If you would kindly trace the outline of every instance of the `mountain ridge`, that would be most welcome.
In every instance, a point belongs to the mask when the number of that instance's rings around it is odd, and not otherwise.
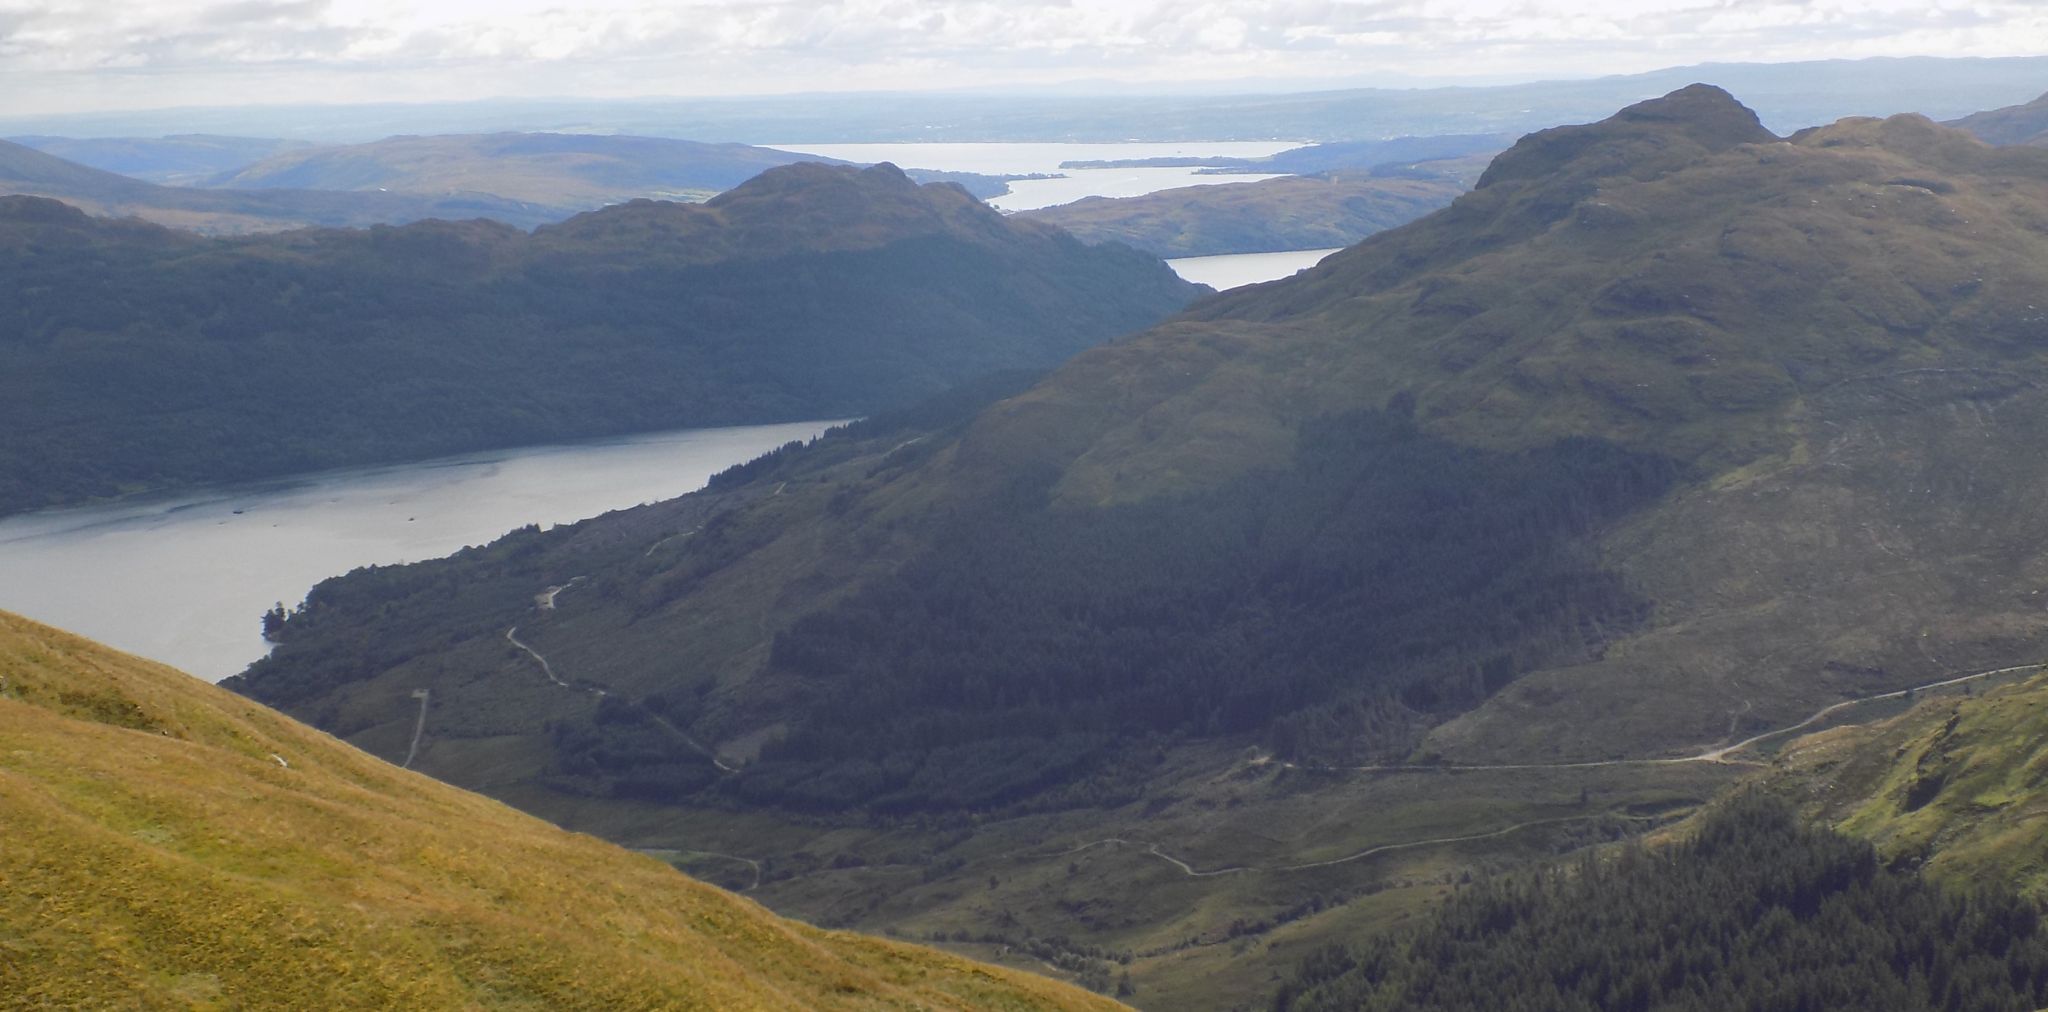
[[[168,226],[225,234],[238,234],[320,226],[335,227],[407,222],[437,217],[493,217],[529,226],[551,220],[552,215],[531,204],[478,194],[433,198],[414,195],[307,190],[240,193],[183,186],[164,186],[81,165],[23,145],[0,140],[0,192],[63,200],[105,217],[140,216]]]
[[[861,415],[994,370],[1035,367],[1158,318],[1200,292],[1156,260],[1123,247],[1089,247],[1049,227],[1009,222],[950,183],[919,187],[895,169],[777,168],[709,206],[635,202],[528,233],[483,219],[210,240],[149,225],[89,218],[36,198],[0,198],[0,275],[10,280],[0,314],[13,321],[6,343],[22,361],[3,378],[7,434],[0,437],[0,510],[132,491],[622,432]],[[234,440],[201,450],[191,434],[202,429]]]
[[[295,187],[359,192],[384,190],[439,197],[469,193],[545,208],[557,219],[628,199],[701,200],[732,188],[769,169],[801,162],[847,165],[843,160],[737,143],[715,143],[660,137],[534,132],[503,132],[484,134],[399,135],[368,143],[291,149],[205,178],[200,185],[237,191]],[[980,197],[1007,192],[1002,178],[971,173],[935,173],[912,169],[919,182],[958,180]]]
[[[1958,119],[1947,121],[1947,125],[1968,131],[1987,143],[1998,145],[2048,145],[2048,93],[2029,102],[1975,113]]]

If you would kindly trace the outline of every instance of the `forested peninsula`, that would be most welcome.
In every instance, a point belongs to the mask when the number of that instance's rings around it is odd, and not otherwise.
[[[0,514],[168,487],[629,432],[859,415],[911,401],[992,370],[1047,367],[1089,346],[1164,318],[1201,292],[1154,258],[1122,246],[1089,246],[1051,226],[1009,221],[953,184],[917,185],[896,169],[799,164],[774,169],[702,205],[636,200],[527,232],[483,219],[216,239],[130,220],[97,219],[49,198],[0,197]]]

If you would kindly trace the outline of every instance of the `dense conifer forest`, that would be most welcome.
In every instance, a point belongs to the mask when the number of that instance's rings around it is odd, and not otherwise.
[[[1910,871],[1883,866],[1867,843],[1801,824],[1789,806],[1761,795],[1743,795],[1703,819],[1695,838],[1659,851],[1634,845],[1614,858],[1588,857],[1566,870],[1480,882],[1463,889],[1415,931],[1320,950],[1279,990],[1273,1012],[1367,1012],[1371,1010],[1788,1010],[2034,1010],[2048,1003],[2048,938],[2037,907],[2007,892],[1957,893],[1929,884]]]
[[[775,642],[772,665],[821,686],[811,713],[749,769],[737,788],[751,800],[833,808],[862,805],[898,810],[995,804],[1066,779],[1111,745],[1164,737],[1262,734],[1285,757],[1341,758],[1401,755],[1439,715],[1468,708],[1531,666],[1585,656],[1638,619],[1646,605],[1579,551],[1578,535],[1653,498],[1678,476],[1675,465],[1584,439],[1525,453],[1485,453],[1427,437],[1400,413],[1362,412],[1305,425],[1293,461],[1212,491],[1078,513],[1045,504],[1049,475],[1024,475],[984,512],[954,516],[932,552],[834,610],[807,617]]]

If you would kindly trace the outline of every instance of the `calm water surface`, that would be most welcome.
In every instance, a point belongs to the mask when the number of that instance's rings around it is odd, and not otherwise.
[[[1063,204],[1089,196],[1129,197],[1180,186],[1246,182],[1275,177],[1269,174],[1198,175],[1196,168],[1061,169],[1065,161],[1132,159],[1173,156],[1192,157],[1215,156],[1255,158],[1300,146],[1299,142],[982,143],[774,144],[779,149],[862,162],[890,161],[901,167],[999,174],[1064,173],[1067,178],[1013,181],[1010,194],[989,200],[991,205],[1010,212]]]
[[[550,526],[693,491],[720,470],[792,440],[814,437],[834,421],[655,433],[599,442],[497,451],[398,466],[331,472],[280,481],[0,519],[0,607],[217,680],[235,673],[267,650],[260,637],[260,615],[276,602],[297,603],[315,582],[360,566],[429,559],[490,540],[528,523]]]
[[[1315,265],[1339,249],[1319,249],[1253,254],[1233,254],[1175,259],[1166,261],[1180,276],[1187,280],[1212,286],[1220,291],[1241,286],[1284,278]]]

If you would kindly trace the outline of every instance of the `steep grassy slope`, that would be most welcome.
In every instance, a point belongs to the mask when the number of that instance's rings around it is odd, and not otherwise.
[[[299,189],[252,193],[226,192],[182,186],[164,186],[89,167],[22,145],[0,140],[0,194],[34,195],[63,201],[97,215],[117,217],[134,216],[166,226],[220,235],[272,232],[312,226],[357,227],[383,223],[396,224],[431,218],[490,218],[527,228],[560,218],[559,214],[539,206],[482,194],[431,197],[392,193],[357,193]]]
[[[2031,660],[2048,651],[2048,516],[2032,507],[2048,494],[2048,310],[2048,152],[1993,148],[1916,116],[1851,121],[1780,140],[1723,92],[1695,86],[1594,123],[1527,136],[1448,209],[1369,239],[1295,278],[1207,299],[1153,330],[1079,356],[1038,383],[954,420],[871,426],[763,464],[703,495],[406,569],[379,570],[324,584],[240,687],[388,755],[410,734],[409,690],[428,684],[470,703],[422,752],[422,768],[635,841],[705,831],[784,870],[763,895],[850,923],[980,935],[1071,932],[1072,950],[1130,948],[1141,1001],[1193,976],[1231,988],[1345,921],[1383,923],[1489,855],[1543,853],[1693,804],[1734,773],[1714,750],[1844,699]],[[541,681],[534,655],[608,698]],[[546,612],[532,595],[583,577]]]
[[[194,481],[231,479],[624,431],[856,415],[915,398],[994,369],[1047,366],[1089,345],[1157,320],[1199,292],[1154,259],[1125,248],[1089,247],[1049,227],[1010,222],[953,186],[918,187],[895,170],[795,165],[773,170],[703,206],[634,201],[526,234],[485,220],[212,241],[135,222],[94,220],[52,201],[0,197],[0,505],[1,511]]]
[[[1183,187],[1130,198],[1088,198],[1065,205],[1020,213],[1016,216],[1056,225],[1089,242],[1119,241],[1164,257],[1174,257],[1329,248],[1349,245],[1377,231],[1403,224],[1446,205],[1466,188],[1447,179],[1385,178],[1361,175],[1330,177],[1286,177],[1249,183]]]
[[[298,1008],[1107,1009],[1115,1003],[1045,980],[903,945],[817,930],[777,918],[755,904],[686,878],[665,865],[402,770],[187,675],[0,613],[0,821],[8,827],[0,858],[0,1007]]]
[[[2011,886],[2039,901],[2048,897],[2048,755],[2048,675],[2037,674],[2027,681],[1968,696],[1929,700],[1904,715],[1879,724],[1838,729],[1800,740],[1785,751],[1772,785],[1822,820],[1874,843],[1885,859],[1961,886]]]

